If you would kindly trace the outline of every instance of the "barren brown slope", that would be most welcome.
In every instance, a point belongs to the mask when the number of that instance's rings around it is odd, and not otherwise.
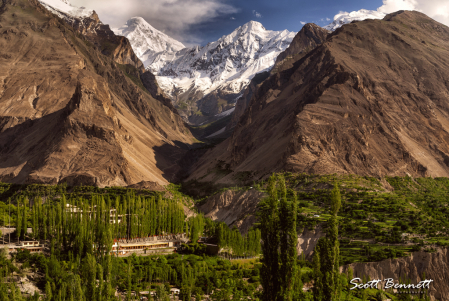
[[[387,16],[382,20],[368,20],[349,24],[336,31],[320,46],[295,63],[292,68],[273,75],[262,84],[253,97],[232,137],[205,155],[190,178],[206,181],[232,182],[257,179],[275,171],[282,170],[313,173],[348,173],[378,176],[382,175],[449,176],[449,28],[420,13],[402,11]]]
[[[177,171],[176,157],[183,153],[193,138],[181,119],[173,109],[151,96],[140,80],[138,69],[133,65],[121,65],[114,62],[115,56],[102,54],[101,48],[92,44],[91,40],[48,12],[34,0],[2,1],[0,20],[0,181],[20,183],[59,183],[97,185],[129,185],[143,181],[153,181],[164,185]]]
[[[277,57],[275,64],[270,72],[268,71],[256,74],[242,94],[242,95],[237,101],[231,122],[227,126],[227,130],[234,128],[238,123],[241,117],[250,103],[252,97],[260,84],[271,74],[275,74],[290,68],[293,67],[293,63],[297,61],[326,40],[327,37],[330,32],[312,23],[306,23],[303,27],[297,34],[288,48]]]

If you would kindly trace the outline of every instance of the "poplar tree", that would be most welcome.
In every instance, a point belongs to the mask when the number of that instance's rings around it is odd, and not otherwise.
[[[21,238],[22,236],[24,240],[27,233],[27,205],[28,199],[24,199],[23,202],[22,219],[22,233]]]
[[[16,223],[16,234],[19,242],[22,232],[22,221],[21,206],[21,201],[19,198],[17,205]]]
[[[261,282],[263,289],[263,295],[262,299],[268,301],[285,300],[289,301],[293,299],[295,289],[298,289],[299,285],[295,285],[295,278],[299,276],[296,266],[297,251],[296,248],[297,241],[296,220],[297,211],[296,198],[296,193],[290,192],[291,198],[288,198],[285,180],[282,176],[277,177],[274,175],[269,178],[267,190],[268,198],[262,201],[259,206],[260,236],[263,242],[262,247],[263,259],[262,257]]]
[[[50,282],[47,281],[46,284],[45,288],[46,298],[47,301],[51,301],[52,299],[52,291]]]
[[[341,289],[339,267],[339,253],[338,230],[338,224],[337,215],[341,205],[341,198],[339,189],[337,185],[335,185],[331,193],[330,204],[331,217],[328,222],[326,237],[320,238],[315,248],[314,261],[314,272],[315,282],[317,286],[314,292],[318,296],[314,296],[315,301],[325,300],[328,301],[336,301],[340,300]],[[318,291],[322,292],[322,296],[319,292]]]

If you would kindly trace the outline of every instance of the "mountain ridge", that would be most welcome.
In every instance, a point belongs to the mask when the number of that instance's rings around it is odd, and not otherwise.
[[[251,21],[233,30],[231,34],[222,36],[221,38],[202,47],[198,46],[190,48],[184,48],[176,52],[164,51],[151,55],[152,64],[144,55],[139,56],[146,62],[146,68],[156,74],[159,85],[172,100],[184,118],[190,122],[196,124],[202,123],[225,111],[232,109],[237,98],[255,74],[270,69],[273,65],[278,54],[287,48],[294,36],[292,32],[286,30],[277,32],[266,30],[260,22]],[[134,49],[140,49],[141,42],[131,39]]]
[[[447,54],[449,50],[449,28],[418,12],[401,11],[386,16],[383,20],[366,20],[345,25],[337,30],[322,44],[294,63],[292,68],[271,75],[255,92],[231,137],[207,153],[196,165],[196,169],[189,178],[222,183],[234,183],[243,179],[249,181],[265,177],[273,172],[284,171],[324,174],[333,173],[350,173],[373,176],[394,175],[429,176],[449,176],[449,168],[447,164],[449,131],[448,123],[449,109],[444,99],[448,93]],[[217,161],[222,166],[227,166],[226,175],[212,172],[219,167]]]
[[[195,140],[174,108],[166,105],[157,91],[157,84],[151,77],[147,79],[147,86],[153,85],[153,91],[147,90],[139,77],[146,72],[138,68],[140,63],[125,37],[117,37],[101,22],[88,18],[73,22],[54,14],[35,0],[19,0],[15,1],[3,1],[0,11],[4,36],[0,41],[0,72],[1,76],[0,97],[0,181],[16,183],[34,183],[103,186],[126,186],[143,181],[153,181],[165,185],[174,177],[178,169],[177,162]]]

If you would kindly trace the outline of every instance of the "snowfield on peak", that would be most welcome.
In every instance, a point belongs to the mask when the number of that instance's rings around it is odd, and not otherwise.
[[[345,24],[349,24],[353,21],[360,21],[368,19],[383,19],[386,15],[385,13],[377,11],[371,10],[361,9],[361,10],[348,13],[349,12],[341,12],[334,16],[334,21],[326,26],[322,27],[330,31],[334,31],[339,28]]]
[[[62,18],[66,17],[81,18],[91,17],[95,11],[87,9],[83,7],[76,7],[72,5],[66,0],[39,0],[40,3],[51,12],[57,15]]]
[[[267,30],[258,22],[251,21],[233,31],[230,35],[224,36],[217,41],[210,43],[203,47],[196,47],[179,51],[173,60],[157,71],[158,76],[170,78],[174,86],[186,89],[196,83],[208,86],[203,86],[202,90],[206,93],[226,83],[228,88],[235,92],[239,92],[245,85],[239,83],[248,83],[251,78],[257,73],[270,69],[274,64],[277,55],[288,47],[296,33],[287,31],[271,31]],[[158,69],[152,66],[149,66],[150,69]],[[203,80],[206,78],[210,80]]]
[[[178,107],[192,123],[196,123],[204,119],[197,116],[214,116],[231,108],[238,94],[247,86],[254,75],[272,68],[278,55],[288,47],[296,34],[287,30],[281,31],[266,30],[260,22],[251,21],[235,29],[232,33],[206,45],[187,48],[181,43],[154,28],[141,18],[132,18],[120,29],[116,33],[127,37],[136,53],[143,62],[146,68],[156,75],[159,85],[171,98]],[[195,114],[195,121],[188,117]]]
[[[134,17],[129,19],[125,25],[118,29],[113,30],[115,34],[127,37],[133,47],[133,49],[137,56],[141,59],[145,66],[154,65],[161,68],[164,61],[168,60],[173,57],[176,52],[186,47],[180,42],[172,38],[160,31],[154,28],[141,17]],[[159,55],[159,63],[154,61],[158,53]]]

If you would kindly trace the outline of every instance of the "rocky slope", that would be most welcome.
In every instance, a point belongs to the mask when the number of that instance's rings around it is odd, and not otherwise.
[[[134,184],[144,180],[166,184],[177,170],[176,158],[183,154],[193,138],[179,116],[169,107],[151,95],[140,79],[139,60],[133,61],[134,54],[125,37],[115,37],[100,23],[95,24],[96,31],[86,32],[50,12],[36,0],[3,1],[0,11],[2,40],[0,38],[0,181],[18,183],[61,183],[105,186]]]
[[[425,272],[425,278],[435,280],[431,283],[429,292],[432,300],[449,301],[449,288],[447,284],[449,283],[449,249],[439,249],[436,253],[416,252],[409,257],[394,259],[390,259],[379,262],[365,263],[355,263],[341,268],[341,271],[346,271],[350,266],[353,270],[354,277],[362,278],[364,276],[368,276],[372,279],[382,279],[392,278],[397,281],[401,279],[410,279],[410,283],[416,284],[423,280],[423,275]]]
[[[237,101],[234,114],[233,114],[231,122],[227,126],[228,130],[235,127],[248,106],[258,86],[270,75],[293,67],[293,61],[294,63],[316,47],[324,42],[330,32],[312,23],[308,23],[303,26],[287,49],[279,54],[273,67],[270,72],[266,71],[255,75],[246,89],[244,90],[243,94]]]
[[[232,33],[202,47],[184,48],[183,45],[155,29],[141,18],[133,18],[122,28],[116,32],[129,38],[135,51],[145,63],[145,67],[158,75],[158,81],[161,87],[174,102],[184,118],[194,124],[198,124],[215,119],[214,116],[232,108],[237,98],[256,73],[271,69],[278,55],[288,47],[295,34],[286,30],[280,32],[267,30],[258,22],[252,21],[238,28]]]
[[[236,127],[240,119],[249,105],[251,100],[257,89],[260,84],[269,77],[271,71],[266,71],[257,74],[252,78],[248,86],[244,90],[241,96],[237,100],[231,121],[227,124],[226,129],[229,131]]]
[[[257,210],[257,206],[260,201],[265,195],[265,194],[254,189],[251,189],[246,191],[242,191],[226,190],[225,192],[216,194],[208,198],[198,209],[205,214],[205,216],[217,221],[224,222],[231,227],[236,226],[243,233],[247,233],[257,219],[254,215]]]
[[[348,24],[335,31],[325,42],[294,63],[292,68],[272,75],[258,88],[232,136],[214,149],[208,152],[196,165],[196,170],[190,178],[225,183],[251,181],[281,170],[322,174],[331,173],[347,173],[376,176],[391,175],[434,176],[449,176],[449,107],[447,103],[449,75],[449,28],[420,13],[401,11],[387,16],[382,20],[369,20]],[[226,174],[216,172],[218,161],[229,166]]]

